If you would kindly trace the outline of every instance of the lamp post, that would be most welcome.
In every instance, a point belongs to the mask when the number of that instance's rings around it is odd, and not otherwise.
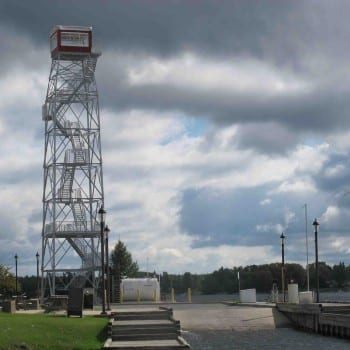
[[[39,281],[39,256],[40,256],[38,252],[36,254],[37,273],[37,297],[39,300],[40,296]]]
[[[107,224],[104,230],[105,234],[105,243],[106,261],[106,266],[107,284],[107,310],[111,310],[110,307],[110,280],[109,261],[109,245],[108,241],[110,229],[109,228]]]
[[[103,205],[102,205],[98,212],[100,216],[100,228],[101,240],[100,238],[101,244],[101,265],[102,285],[102,310],[101,315],[106,315],[106,287],[104,269],[105,271],[104,254],[104,228],[106,211],[104,210]]]
[[[315,235],[315,261],[316,279],[316,302],[319,303],[319,272],[318,253],[318,228],[319,224],[316,218],[315,219],[313,223]]]
[[[18,257],[17,252],[14,257],[15,261],[15,292],[16,302],[17,304],[18,288]]]
[[[282,286],[283,302],[285,302],[285,273],[284,269],[285,269],[284,263],[285,265],[284,258],[284,244],[285,236],[283,232],[282,233],[280,237],[281,241],[282,253],[282,260],[281,275],[282,279],[281,282]]]
[[[310,289],[310,285],[309,268],[309,255],[308,238],[308,226],[307,209],[307,204],[304,204],[305,212],[305,223],[306,241],[306,265],[307,283],[307,291],[311,290]]]

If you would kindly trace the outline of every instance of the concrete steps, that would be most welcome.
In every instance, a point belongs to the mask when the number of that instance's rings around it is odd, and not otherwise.
[[[165,309],[167,310],[147,311],[123,312],[117,313],[114,317],[115,320],[121,320],[119,321],[126,320],[167,320],[171,319],[173,315],[172,311]]]
[[[136,311],[131,312],[127,311],[116,313],[113,318],[109,323],[109,337],[104,346],[105,349],[119,349],[123,350],[134,349],[145,349],[149,350],[154,349],[160,350],[189,348],[189,346],[181,336],[180,322],[173,319],[173,313],[169,308],[164,310],[158,310]]]
[[[104,349],[127,350],[175,350],[189,348],[189,344],[188,346],[183,339],[181,342],[180,338],[176,340],[156,340],[130,341],[122,342],[124,341],[114,342],[109,339],[105,342]]]

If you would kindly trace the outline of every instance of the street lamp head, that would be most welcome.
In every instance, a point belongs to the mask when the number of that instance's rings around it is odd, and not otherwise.
[[[17,262],[18,256],[16,253],[14,257]]]
[[[100,220],[101,222],[105,222],[105,218],[106,212],[104,209],[103,205],[102,204],[98,212],[98,213],[100,216]]]
[[[282,233],[280,237],[282,244],[284,243],[285,236],[283,232]]]
[[[108,237],[108,235],[110,231],[109,227],[108,226],[107,224],[105,228],[106,229],[104,229],[106,237]]]
[[[317,228],[319,225],[319,224],[316,218],[315,219],[312,225],[316,228],[314,229],[317,230]]]
[[[38,252],[36,253],[36,257],[38,260],[39,256],[40,256]]]

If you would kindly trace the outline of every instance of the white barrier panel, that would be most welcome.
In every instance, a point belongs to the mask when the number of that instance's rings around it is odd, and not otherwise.
[[[306,292],[300,292],[299,295],[299,303],[302,304],[309,304],[313,303],[313,293],[312,291],[308,291]]]
[[[291,303],[299,303],[298,286],[298,284],[294,283],[290,284],[288,284],[288,302]]]
[[[278,303],[279,300],[278,295],[278,290],[272,290],[271,295],[271,301],[274,303]]]
[[[121,280],[121,289],[123,293],[123,301],[158,301],[160,293],[160,286],[158,280],[155,278],[129,278]]]
[[[243,303],[256,303],[256,289],[247,289],[243,290],[240,290],[240,302]]]

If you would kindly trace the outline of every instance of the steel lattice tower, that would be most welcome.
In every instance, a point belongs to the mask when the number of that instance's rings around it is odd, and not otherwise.
[[[71,286],[93,288],[96,294],[101,274],[101,261],[100,250],[101,238],[98,211],[104,203],[103,180],[100,133],[100,121],[98,95],[94,72],[99,54],[91,52],[92,32],[91,27],[68,27],[58,26],[53,29],[50,39],[52,61],[46,97],[42,112],[45,125],[45,137],[43,203],[42,252],[41,270],[42,277],[41,296],[60,294]]]

